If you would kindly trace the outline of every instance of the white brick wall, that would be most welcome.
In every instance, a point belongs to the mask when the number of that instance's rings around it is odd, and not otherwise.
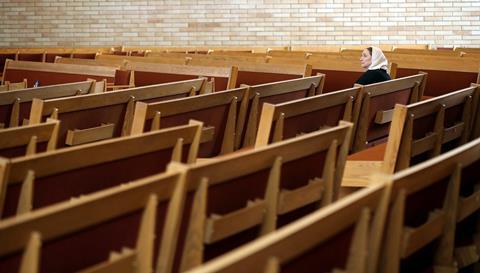
[[[480,0],[290,0],[238,0],[234,1],[202,0],[143,0],[132,1],[110,0],[0,0],[0,47],[79,46],[141,45],[148,46],[232,45],[313,45],[336,44],[434,44],[438,46],[480,46]]]

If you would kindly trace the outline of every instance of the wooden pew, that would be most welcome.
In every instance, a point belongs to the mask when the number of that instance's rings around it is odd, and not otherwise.
[[[275,57],[268,59],[268,63],[273,64],[297,65],[302,64],[310,64],[312,67],[312,75],[316,75],[318,73],[325,74],[324,94],[325,93],[336,91],[349,88],[353,86],[363,73],[364,71],[359,64],[358,58],[353,59],[351,58],[344,58],[336,54],[323,54],[318,57],[310,56],[307,58],[295,58]]]
[[[231,89],[235,87],[238,72],[238,68],[234,67],[228,68],[210,67],[190,66],[152,63],[134,62],[127,61],[123,68],[127,70],[134,71],[135,75],[135,86],[140,86],[184,80],[192,79],[200,77],[200,76],[209,78],[210,80],[214,80],[213,86],[214,86],[213,90],[216,91]]]
[[[359,87],[352,88],[335,92],[277,104],[264,103],[260,119],[259,127],[255,143],[256,148],[306,133],[329,127],[334,126],[341,120],[357,123],[358,114],[361,100],[359,96],[361,88]]]
[[[441,95],[470,86],[471,83],[480,83],[479,64],[479,60],[475,59],[450,57],[426,56],[420,57],[416,55],[398,54],[397,56],[393,57],[386,56],[389,60],[398,64],[397,71],[397,77],[402,77],[416,74],[420,72],[424,72],[428,73],[428,80],[425,87],[424,95],[429,96],[437,96]]]
[[[357,152],[374,145],[386,142],[391,118],[395,104],[409,104],[419,101],[422,95],[425,84],[425,74],[417,74],[419,75],[410,76],[379,83],[364,86],[356,85],[362,88],[361,95],[362,101],[358,121],[355,132],[353,147],[353,151]]]
[[[218,273],[249,272],[253,273],[280,272],[295,272],[299,273],[322,272],[354,272],[359,273],[376,272],[385,218],[388,207],[389,197],[389,188],[384,185],[375,185],[355,193],[304,217],[288,225],[283,228],[236,249],[199,267],[192,269],[187,273]]]
[[[44,123],[32,125],[28,125],[0,130],[0,156],[9,158],[27,155],[31,155],[39,152],[50,151],[54,150],[56,147],[59,124],[58,120],[49,119]]]
[[[105,79],[109,82],[114,82],[115,78],[115,68],[109,67],[88,67],[80,65],[61,64],[51,63],[43,63],[19,61],[13,61],[7,60],[4,70],[2,84],[4,81],[17,82],[22,81],[27,78],[29,87],[33,87],[36,81],[39,81],[40,86],[68,83],[93,79],[100,81]]]
[[[190,125],[180,126],[139,135],[119,138],[88,144],[82,146],[57,150],[46,153],[41,153],[29,156],[10,159],[1,159],[1,181],[0,206],[3,218],[26,213],[49,205],[67,200],[71,198],[90,193],[137,179],[165,171],[167,165],[170,161],[195,162],[200,141],[211,141],[208,134],[204,135],[202,140],[202,124],[193,120]]]
[[[340,125],[322,132],[317,132],[241,153],[235,153],[220,159],[185,167],[188,191],[185,216],[190,215],[189,225],[184,244],[180,272],[198,265],[259,236],[269,233],[282,226],[336,200],[339,186],[339,179],[342,174],[344,161],[348,151],[352,127],[351,123],[341,123]]]
[[[114,272],[152,272],[154,255],[159,258],[157,264],[163,265],[165,257],[172,256],[175,252],[178,221],[184,200],[185,179],[180,173],[172,171],[147,178],[60,203],[22,216],[0,221],[0,271],[5,272],[19,272],[19,268],[29,268],[30,272],[76,272],[80,270],[87,272],[101,272],[105,264],[114,265]],[[156,272],[166,272],[164,269]]]
[[[40,62],[45,62],[45,52],[43,49],[35,50],[30,49],[28,50],[20,50],[17,52],[15,60],[18,61]]]
[[[101,81],[89,80],[87,81],[47,86],[35,88],[30,88],[6,92],[0,92],[0,124],[2,128],[9,127],[15,127],[20,125],[29,117],[31,105],[33,98],[44,99],[49,99],[63,97],[73,96],[91,93],[98,93],[103,92],[106,88],[106,81]]]
[[[29,120],[31,124],[37,124],[51,117],[61,121],[57,146],[59,147],[71,146],[95,141],[108,138],[128,135],[131,129],[134,110],[135,112],[135,102],[139,101],[152,102],[160,101],[197,94],[197,92],[202,92],[205,85],[205,78],[197,79],[121,90],[120,91],[74,97],[53,99],[49,100],[33,99]]]
[[[392,73],[393,78],[403,77],[417,74],[422,71],[428,73],[430,78],[425,88],[425,95],[430,96],[436,96],[467,87],[472,83],[478,82],[479,67],[477,58],[463,58],[443,56],[434,56],[385,52],[386,56],[390,63],[395,63],[397,67],[395,73]],[[273,57],[267,62],[272,63],[308,63],[312,65],[314,74],[318,72],[326,74],[327,78],[325,88],[326,92],[343,89],[350,87],[352,85],[340,85],[347,82],[353,83],[358,79],[362,72],[358,60],[360,55],[360,51],[351,51],[350,53],[344,52],[340,54],[336,53],[312,53],[305,58],[303,57],[292,58],[280,57]],[[341,75],[337,78],[344,81],[333,80],[329,82],[328,71],[346,71]],[[336,72],[330,78],[336,77],[338,73]],[[329,84],[336,84],[332,86]]]
[[[132,135],[186,123],[189,119],[193,118],[203,122],[208,127],[213,127],[214,133],[212,142],[203,144],[200,148],[199,157],[212,157],[221,154],[229,153],[234,151],[235,132],[239,122],[245,119],[248,104],[247,88],[239,88],[237,89],[191,97],[151,103],[137,102],[135,108],[135,112],[133,116],[131,130]]]
[[[3,85],[0,85],[0,92],[6,91],[10,91],[27,88],[27,79],[24,79],[24,80],[20,82],[12,83],[8,81],[5,81]]]
[[[105,60],[91,59],[69,58],[60,57],[55,59],[55,63],[70,64],[80,65],[99,66],[115,67],[118,69],[120,69],[124,62],[124,60],[120,59]]]
[[[478,199],[479,194],[478,189],[480,178],[478,170],[480,166],[480,139],[476,139],[449,152],[418,165],[395,174],[391,179],[393,183],[392,192],[392,205],[389,215],[383,249],[381,272],[451,272],[457,272],[457,270],[473,264],[478,261],[478,246],[473,245],[478,234],[478,212],[479,208]]]
[[[200,96],[155,103],[137,103],[133,120],[132,134],[140,133],[161,127],[182,124],[191,117],[203,121],[206,125],[215,127],[215,141],[205,145],[201,148],[200,157],[210,157],[231,152],[240,148],[252,146],[258,122],[258,113],[263,102],[280,102],[308,96],[321,92],[321,84],[322,76],[317,76],[255,86]]]
[[[42,248],[42,270],[51,271],[75,271],[86,267],[94,263],[101,263],[85,272],[92,272],[105,266],[114,266],[121,262],[126,267],[134,261],[142,261],[151,267],[153,263],[152,252],[136,252],[139,248],[125,252],[117,258],[105,263],[109,251],[118,250],[124,246],[132,248],[137,232],[150,234],[154,233],[156,238],[162,238],[157,266],[158,272],[169,272],[173,265],[177,237],[184,209],[183,199],[189,199],[196,192],[201,172],[213,166],[212,164],[198,165],[197,169],[188,169],[177,163],[170,166],[166,174],[158,175],[106,190],[31,212],[22,216],[5,220],[0,223],[0,237],[4,243],[0,247],[0,268],[10,271],[14,268],[18,268],[20,253],[17,252],[26,246],[33,231],[41,233],[45,244]],[[306,135],[288,142],[280,143],[264,148],[263,152],[256,150],[240,158],[233,159],[227,162],[232,169],[229,175],[218,176],[211,172],[209,190],[218,191],[225,186],[235,188],[234,180],[243,174],[250,174],[250,181],[259,181],[255,173],[261,170],[266,173],[265,180],[272,168],[282,167],[284,174],[276,178],[291,178],[298,169],[294,165],[303,159],[310,160],[312,175],[321,175],[326,188],[323,194],[322,202],[332,201],[332,194],[328,195],[328,187],[334,185],[335,172],[341,170],[338,166],[334,167],[333,156],[341,163],[342,154],[346,155],[346,145],[351,132],[351,124],[345,124],[327,131]],[[134,228],[139,218],[131,213],[154,201],[147,202],[146,197],[152,194],[158,194],[159,215],[156,230],[140,228]],[[53,251],[50,244],[62,244],[61,249],[82,249],[86,246],[96,245],[95,250],[83,255],[80,261],[76,261],[73,254],[60,263],[47,254]],[[251,166],[238,170],[236,162],[247,158],[263,158],[263,164],[259,165],[249,160]],[[325,168],[318,168],[318,157],[325,157]],[[288,204],[298,203],[293,201],[292,192],[288,197],[281,193],[285,200],[292,199]],[[152,248],[153,236],[149,235],[148,243],[144,242]],[[291,186],[293,184],[277,181],[277,185]],[[319,202],[318,197],[305,202]],[[121,230],[121,237],[117,238],[119,234],[111,229]],[[82,240],[75,239],[79,232]],[[217,160],[218,164],[225,164],[223,160]],[[55,223],[58,227],[54,229],[50,223]],[[283,161],[277,160],[278,156],[282,156]],[[216,198],[217,203],[224,199]],[[154,205],[149,205],[151,211]],[[209,200],[216,197],[212,195]],[[102,223],[109,221],[108,225]],[[232,201],[231,206],[236,206]],[[168,212],[166,207],[169,202]]]
[[[463,144],[468,141],[472,127],[472,119],[471,114],[478,105],[479,88],[475,86],[409,105],[396,104],[389,132],[388,142],[349,156],[342,185],[347,186],[364,186],[369,184],[368,176],[375,170],[391,174],[438,155]]]
[[[238,67],[238,73],[236,87],[242,86],[240,84],[252,85],[256,85],[292,79],[311,76],[312,74],[312,68],[310,64],[302,65],[275,65],[258,63],[254,64],[244,61],[234,61],[228,60],[222,61],[202,60],[198,60],[194,56],[191,61],[188,62],[188,65],[210,66],[219,67],[235,66]]]
[[[248,117],[245,124],[246,125],[238,124],[243,127],[238,128],[237,133],[238,138],[236,140],[235,147],[253,147],[255,143],[255,139],[259,124],[259,113],[261,113],[264,103],[271,103],[269,104],[279,103],[321,94],[323,89],[324,79],[325,79],[324,75],[318,75],[316,76],[308,77],[271,83],[262,84],[254,86],[249,86],[249,98]]]
[[[128,56],[106,55],[98,55],[94,60],[101,62],[109,62],[116,63],[120,62],[123,63],[126,61],[136,62],[157,63],[171,64],[182,65],[186,64],[186,60],[185,58],[186,54],[179,54],[165,53],[164,55],[156,57],[150,57]]]

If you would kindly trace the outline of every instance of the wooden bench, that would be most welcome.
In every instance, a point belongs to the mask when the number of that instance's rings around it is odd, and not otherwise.
[[[266,234],[336,200],[344,162],[348,149],[352,127],[351,123],[340,123],[342,124],[323,132],[317,132],[274,144],[255,150],[251,150],[226,156],[217,160],[185,167],[188,192],[186,199],[186,216],[190,215],[189,225],[184,244],[180,272],[200,264],[205,260],[209,260],[258,236]]]
[[[325,74],[324,94],[325,93],[351,88],[364,72],[358,62],[358,58],[354,60],[342,58],[335,54],[330,55],[332,56],[326,55],[321,57],[315,58],[311,55],[308,59],[302,58],[293,58],[275,57],[268,59],[268,63],[273,64],[310,64],[312,67],[312,74],[315,75],[318,73]]]
[[[0,124],[2,128],[9,127],[15,127],[21,125],[29,117],[31,105],[33,98],[44,99],[48,99],[80,95],[91,93],[98,93],[103,92],[106,88],[106,81],[101,81],[90,80],[86,81],[73,83],[54,85],[35,88],[30,88],[6,92],[0,92]]]
[[[3,218],[21,214],[76,197],[165,171],[167,164],[171,161],[195,162],[200,141],[211,141],[208,134],[202,136],[202,123],[192,121],[190,125],[180,126],[139,135],[119,138],[94,143],[72,148],[60,149],[46,153],[41,153],[25,157],[1,160],[2,191],[0,195],[0,206]]]
[[[402,77],[416,74],[420,72],[420,71],[428,73],[428,80],[425,87],[424,95],[429,96],[437,96],[467,87],[472,83],[480,83],[479,64],[479,60],[450,57],[424,56],[420,57],[415,55],[399,54],[399,57],[390,57],[389,60],[398,64],[397,71],[397,77]]]
[[[357,84],[362,90],[361,98],[362,100],[353,145],[353,151],[357,152],[374,145],[386,142],[387,139],[392,115],[395,104],[407,104],[414,103],[420,100],[425,82],[425,74],[421,74],[363,86]]]
[[[429,270],[437,272],[455,272],[478,261],[478,240],[475,246],[475,239],[478,235],[478,213],[479,207],[478,198],[479,194],[478,189],[480,178],[478,170],[480,166],[480,139],[476,139],[449,152],[418,165],[395,174],[391,179],[392,183],[392,204],[386,229],[383,251],[381,272],[425,272]]]
[[[341,120],[347,121],[355,123],[357,119],[361,100],[359,96],[361,88],[356,87],[348,89],[296,100],[275,104],[264,103],[260,119],[259,128],[255,143],[256,148],[286,139],[292,138],[302,134],[334,126]]]
[[[167,100],[174,98],[190,96],[202,92],[205,85],[205,79],[194,79],[185,81],[154,85],[137,88],[127,89],[99,94],[94,94],[82,96],[47,100],[33,99],[29,120],[31,124],[36,124],[45,120],[49,117],[57,119],[61,121],[57,146],[61,147],[77,145],[104,139],[109,138],[128,135],[131,129],[135,107],[135,102],[140,101],[151,102]]]
[[[212,142],[203,144],[200,148],[199,157],[212,157],[221,154],[229,153],[234,151],[235,132],[239,122],[245,117],[248,100],[244,99],[248,97],[247,88],[239,88],[237,89],[192,97],[152,103],[136,102],[135,111],[131,128],[131,134],[139,134],[146,132],[183,124],[192,118],[204,122],[206,127],[213,127],[214,133]]]
[[[9,158],[27,155],[31,155],[39,152],[50,151],[54,150],[56,147],[59,124],[57,120],[48,119],[45,123],[43,123],[32,125],[28,125],[0,130],[0,156]]]
[[[396,105],[391,124],[387,143],[371,148],[349,156],[342,186],[364,186],[369,183],[368,176],[375,170],[390,174],[431,158],[463,144],[470,139],[472,128],[472,121],[471,114],[478,105],[479,89],[475,86],[424,101],[408,105]]]
[[[242,88],[234,90],[194,97],[155,103],[137,103],[132,129],[132,135],[150,130],[168,126],[181,124],[190,118],[194,118],[203,121],[205,125],[215,127],[215,141],[205,145],[201,148],[200,157],[210,157],[231,152],[240,148],[252,146],[255,134],[258,122],[258,112],[263,102],[280,102],[315,94],[321,90],[321,76],[317,76],[299,79]]]
[[[306,77],[302,78],[258,85],[254,86],[248,86],[249,90],[249,98],[250,102],[248,108],[248,117],[246,120],[245,125],[239,124],[243,127],[237,129],[237,135],[239,136],[236,140],[235,147],[253,147],[255,143],[255,139],[259,124],[260,114],[264,103],[274,104],[303,98],[320,94],[322,93],[325,75],[318,75],[316,76]]]
[[[94,79],[98,81],[106,79],[108,83],[113,83],[115,80],[115,68],[111,67],[95,67],[91,66],[87,67],[82,65],[60,64],[54,63],[43,63],[19,61],[12,61],[8,60],[5,64],[2,82],[6,81],[17,82],[27,79],[29,87],[33,87],[38,80],[40,86],[42,86],[83,81],[89,79]]]
[[[345,124],[327,131],[315,133],[258,150],[227,161],[220,160],[206,164],[189,167],[173,162],[165,174],[157,175],[124,185],[81,197],[31,212],[22,216],[5,220],[0,223],[0,237],[4,243],[0,247],[0,269],[12,271],[19,266],[20,250],[28,249],[29,242],[41,239],[30,240],[33,231],[40,232],[43,243],[41,269],[48,271],[76,271],[92,265],[87,272],[94,272],[102,268],[122,264],[127,271],[132,262],[141,262],[149,268],[154,264],[152,250],[155,237],[161,240],[160,252],[156,266],[158,272],[171,272],[174,261],[177,233],[181,239],[184,234],[179,230],[182,217],[186,220],[184,210],[190,210],[189,206],[192,195],[198,195],[199,184],[205,170],[227,164],[232,171],[216,177],[215,172],[208,171],[211,194],[226,187],[234,188],[243,185],[234,182],[237,178],[249,175],[248,184],[261,181],[264,187],[269,179],[270,190],[255,186],[269,196],[270,204],[277,204],[273,202],[275,192],[289,205],[304,205],[313,202],[313,208],[332,201],[335,172],[341,171],[338,165],[342,160],[342,154],[346,155],[352,124]],[[303,173],[305,187],[309,189],[316,188],[320,182],[325,187],[320,198],[318,194],[308,200],[299,202],[294,199],[295,192],[279,191],[284,187],[288,187],[291,191],[293,186],[300,183],[299,179],[291,180],[299,170],[295,165],[304,160],[308,160],[311,167],[311,174]],[[56,252],[52,247],[57,244],[64,252],[68,249],[82,249],[87,246],[96,245],[95,250],[83,255],[80,261],[75,261],[74,254],[59,262],[51,256]],[[239,171],[237,162],[256,158],[264,160],[262,165],[254,164],[254,160]],[[211,196],[207,199],[223,205],[224,198]],[[323,177],[316,180],[314,185],[307,184],[310,175]],[[139,211],[146,207],[144,214],[149,220],[139,221]],[[319,158],[324,158],[325,168],[318,168]],[[261,170],[266,175],[261,178],[254,174]],[[151,251],[139,252],[139,245],[145,247]],[[107,262],[109,251],[121,252],[113,255]],[[155,207],[160,211],[155,222]],[[40,254],[40,248],[33,247],[35,253]],[[228,206],[237,206],[236,202],[230,201]],[[117,238],[119,234],[112,230],[121,230],[121,237]],[[135,237],[141,238],[135,246]],[[120,251],[123,246],[130,249]],[[54,229],[51,223],[59,226]],[[203,189],[207,184],[202,181]],[[245,193],[243,198],[250,198]],[[142,228],[137,228],[140,221]],[[156,194],[157,198],[148,196]],[[281,167],[282,175],[278,173]],[[217,222],[213,227],[219,227]],[[143,228],[146,224],[150,228]],[[78,236],[83,239],[78,241]]]
[[[210,80],[213,80],[214,91],[220,91],[234,88],[236,86],[236,82],[238,70],[236,67],[225,68],[213,67],[187,66],[182,65],[162,64],[153,63],[133,62],[127,61],[123,69],[134,71],[135,75],[135,86],[141,86],[162,83],[185,80],[201,77],[206,77]]]
[[[354,272],[359,273],[376,272],[383,230],[383,225],[388,207],[389,197],[389,188],[381,184],[364,189],[304,217],[288,225],[283,228],[236,249],[199,267],[192,269],[187,273],[226,273],[241,272],[262,273],[293,272],[303,273],[318,272]]]
[[[238,67],[238,73],[236,83],[236,87],[242,86],[240,84],[252,85],[256,85],[304,77],[312,76],[312,68],[310,64],[302,65],[284,65],[282,64],[276,65],[261,63],[254,64],[244,61],[233,61],[229,60],[225,61],[198,60],[194,56],[188,63],[188,65],[223,67],[234,66]]]
[[[70,64],[83,65],[96,66],[100,66],[115,67],[119,70],[125,61],[122,59],[103,60],[95,59],[88,59],[72,58],[68,58],[60,57],[55,59],[55,63]]]
[[[0,271],[5,272],[19,272],[20,268],[27,268],[35,272],[75,272],[81,270],[88,272],[100,272],[106,265],[114,265],[114,272],[151,272],[155,253],[158,253],[158,264],[165,264],[164,259],[175,254],[177,225],[184,199],[185,178],[179,173],[171,171],[131,183],[119,186],[38,210],[20,217],[8,219],[0,222]],[[163,269],[156,272],[168,272]]]
[[[97,55],[95,61],[107,63],[107,62],[118,63],[122,63],[122,64],[126,61],[137,62],[156,63],[171,64],[182,65],[186,64],[185,54],[178,55],[169,53],[165,53],[165,56],[151,57],[128,56],[106,55]]]

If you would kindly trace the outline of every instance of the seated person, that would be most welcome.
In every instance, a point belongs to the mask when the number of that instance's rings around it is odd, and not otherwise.
[[[387,71],[388,63],[387,59],[383,53],[380,48],[374,47],[369,47],[364,49],[360,58],[361,66],[366,70],[362,76],[358,79],[356,83],[359,84],[366,85],[374,83],[386,81],[391,79]]]

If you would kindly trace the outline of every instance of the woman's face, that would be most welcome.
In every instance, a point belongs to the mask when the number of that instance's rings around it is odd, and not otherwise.
[[[362,53],[360,58],[361,66],[362,68],[366,69],[370,66],[372,62],[370,53],[368,49],[364,49]]]

